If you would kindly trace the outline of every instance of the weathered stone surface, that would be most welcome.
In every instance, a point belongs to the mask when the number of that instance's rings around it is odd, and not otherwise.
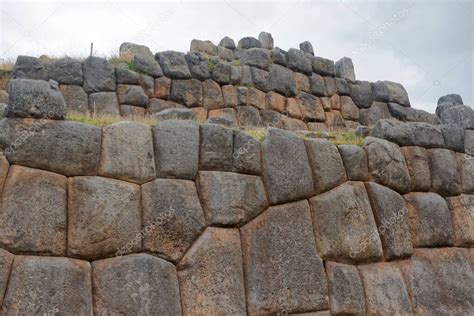
[[[128,85],[119,84],[117,87],[117,96],[119,104],[127,104],[144,107],[147,107],[148,103],[148,98],[144,91],[142,87],[137,85]]]
[[[133,59],[133,65],[137,72],[145,74],[155,78],[163,76],[163,71],[158,63],[153,56],[139,56],[135,55]]]
[[[328,142],[327,140],[319,139],[309,140],[308,138],[305,142],[307,152],[312,171],[313,178],[314,182],[315,192],[317,194],[327,191],[341,184],[347,180],[346,174],[342,159],[336,146]]]
[[[404,155],[409,174],[410,174],[410,191],[429,191],[431,184],[431,175],[429,165],[429,154],[427,149],[421,147],[411,146],[401,147],[402,152]]]
[[[436,115],[423,110],[416,109],[416,119],[418,122],[422,122],[434,125],[438,125],[440,123],[438,117],[437,119]]]
[[[0,242],[1,246],[17,253],[32,253],[61,256],[66,254],[66,216],[67,196],[66,192],[67,180],[64,176],[45,171],[18,166],[12,166],[5,181],[1,203],[2,209],[0,216]]]
[[[402,273],[396,264],[392,263],[376,263],[374,264],[358,266],[364,287],[366,296],[366,313],[369,315],[409,315],[413,313],[408,292],[405,285]]]
[[[329,293],[331,298],[330,303],[332,313],[339,315],[343,315],[347,314],[354,315],[365,315],[365,298],[364,289],[362,283],[357,267],[349,265],[328,261],[326,263],[326,267],[329,284]]]
[[[419,315],[446,315],[450,314],[459,315],[467,315],[472,312],[474,304],[474,277],[468,260],[464,255],[462,249],[450,248],[444,248],[440,249],[416,249],[414,255],[411,260],[399,263],[403,272],[413,303],[413,313]]]
[[[92,266],[92,278],[94,293],[94,312],[99,315],[120,314],[142,314],[147,315],[155,313],[162,315],[181,315],[181,310],[179,286],[175,267],[170,263],[162,259],[146,254],[133,254],[124,257],[93,261]]]
[[[286,99],[285,97],[277,93],[272,91],[273,92],[268,92],[266,95],[266,109],[271,110],[278,111],[276,112],[281,112],[285,111]]]
[[[120,45],[119,50],[119,56],[125,59],[130,59],[130,60],[134,58],[134,56],[149,57],[153,57],[153,54],[152,54],[150,49],[146,46],[128,42],[125,42]]]
[[[303,139],[299,138],[291,133],[279,129],[269,128],[267,136],[262,145],[263,154],[262,157],[262,174],[264,183],[265,183],[270,204],[279,204],[306,198],[314,194],[314,188],[310,165]],[[285,148],[284,152],[281,148]]]
[[[28,56],[19,55],[16,61],[11,74],[11,79],[25,79],[44,80],[48,80],[48,74],[47,67],[39,59],[34,57]]]
[[[128,122],[119,122],[103,128],[102,140],[101,163],[99,169],[99,174],[108,177],[120,179],[141,184],[155,178],[155,163],[153,151],[153,146],[152,133],[150,127],[144,124]]]
[[[360,116],[359,120],[363,125],[370,126],[375,125],[376,122],[381,119],[388,119],[392,118],[390,112],[386,103],[378,102],[373,102],[369,109],[361,109],[360,112]]]
[[[357,81],[356,83],[348,85],[350,86],[350,94],[356,105],[360,108],[369,108],[372,104],[374,100],[370,83],[366,81]]]
[[[454,152],[446,149],[432,149],[429,156],[431,179],[431,185],[432,191],[436,192],[444,196],[451,196],[458,195],[461,190],[461,181],[458,162],[455,158]]]
[[[305,41],[299,44],[299,46],[300,50],[306,53],[314,56],[314,52],[312,44],[308,41]]]
[[[235,85],[243,84],[242,83],[242,72],[244,67],[243,66],[231,65],[230,70],[230,84]]]
[[[325,76],[334,76],[335,74],[335,66],[334,61],[325,58],[319,57],[316,56],[311,58],[313,72]]]
[[[324,77],[324,81],[326,89],[326,94],[329,96],[331,96],[337,93],[337,89],[335,81],[335,79],[331,77]]]
[[[292,312],[324,309],[328,307],[328,296],[327,283],[321,258],[317,255],[311,224],[311,217],[307,200],[271,207],[241,229],[248,311],[250,315],[257,315],[275,313],[281,311]]]
[[[449,104],[453,106],[459,105],[463,105],[464,104],[462,98],[459,94],[449,94],[439,98],[437,104],[439,106],[443,104]],[[441,117],[442,111],[445,110],[441,107],[438,111],[438,107],[436,110],[436,115],[439,117]]]
[[[184,53],[173,51],[166,51],[164,52],[156,53],[155,56],[156,59],[160,65],[166,77],[173,79],[187,79],[191,78],[191,74],[186,61]]]
[[[237,94],[236,89],[233,85],[225,85],[221,87],[224,104],[224,107],[229,108],[235,108],[238,104]]]
[[[231,127],[239,125],[238,124],[237,117],[234,109],[232,108],[223,108],[225,109],[213,110],[209,111],[208,116],[209,116],[208,121],[219,122],[229,124],[225,126]],[[226,121],[221,121],[224,120]]]
[[[312,94],[319,96],[326,96],[327,94],[324,79],[320,75],[314,74],[310,77],[309,76],[310,84],[310,89]]]
[[[238,43],[237,47],[242,49],[261,48],[263,47],[261,42],[255,38],[253,37],[244,37],[238,41]]]
[[[324,110],[320,99],[310,94],[303,92],[299,92],[298,97],[300,100],[300,107],[302,114],[304,120],[312,122],[317,121],[322,122],[320,121],[325,121],[326,117],[325,116]]]
[[[470,130],[465,130],[464,139],[464,152],[469,155],[472,156],[474,156],[474,131]]]
[[[286,56],[287,67],[294,71],[302,72],[303,73],[309,76],[312,74],[312,66],[310,57],[302,51],[298,49],[290,48],[286,54],[285,56]]]
[[[388,93],[388,102],[392,102],[408,107],[410,106],[408,95],[405,89],[401,84],[389,81],[384,81],[384,83],[387,89]]]
[[[207,40],[201,40],[193,39],[191,42],[190,46],[190,50],[191,52],[196,51],[204,53],[210,55],[214,56],[217,55],[217,46],[212,43],[211,41]]]
[[[92,315],[93,311],[93,307],[91,285],[91,268],[89,263],[84,261],[66,258],[55,258],[27,256],[17,256],[14,261],[10,278],[9,285],[5,297],[2,310],[7,315],[49,315],[57,313],[68,315]]]
[[[297,91],[303,91],[311,94],[310,81],[309,77],[304,74],[297,72],[295,72],[293,73]]]
[[[22,165],[51,171],[61,173],[68,176],[77,175],[91,175],[96,174],[98,165],[101,139],[101,129],[93,126],[71,121],[48,121],[24,119],[2,119],[0,122],[0,147],[5,149],[5,153],[10,163]],[[24,139],[20,143],[18,139]]]
[[[210,62],[202,53],[198,52],[191,52],[187,54],[186,53],[185,58],[188,64],[191,76],[196,79],[201,80],[205,80],[211,78],[210,67]]]
[[[374,97],[374,100],[380,102],[389,102],[390,98],[389,97],[389,93],[388,88],[384,81],[379,81],[371,83],[372,92]]]
[[[286,104],[286,109],[283,113],[283,110],[282,113],[293,118],[297,119],[302,120],[303,117],[301,111],[300,99],[296,98],[288,98]]]
[[[340,111],[341,109],[341,99],[339,95],[338,94],[334,94],[330,99],[331,103],[331,109]]]
[[[350,82],[354,82],[355,78],[354,67],[351,59],[347,57],[343,57],[335,63],[335,72],[336,76],[347,80]]]
[[[364,147],[367,154],[369,170],[374,180],[383,185],[402,193],[407,192],[410,184],[410,176],[406,164],[405,159],[400,149],[396,144],[380,139],[372,137],[367,137],[364,141]]]
[[[369,170],[368,172],[367,156],[364,149],[358,146],[354,145],[339,145],[338,149],[344,164],[348,180],[361,181],[370,180]]]
[[[224,85],[229,84],[231,83],[232,69],[233,69],[231,65],[219,62],[214,65],[212,69],[211,78],[219,83],[219,84]]]
[[[262,110],[265,109],[266,100],[266,96],[265,93],[257,89],[253,88],[249,88],[248,91],[248,105]]]
[[[386,119],[378,120],[372,130],[372,136],[390,141],[398,144],[403,146],[412,145],[415,143],[414,137],[415,138],[413,129],[408,127],[411,127],[405,123],[394,120]]]
[[[8,102],[8,100],[9,96],[7,92],[3,90],[0,90],[0,103],[5,104],[9,103]]]
[[[355,127],[355,135],[359,137],[367,137],[370,133],[370,128],[366,126],[360,125]]]
[[[453,197],[447,198],[448,205],[450,209],[452,218],[453,228],[453,245],[460,247],[472,247],[474,244],[474,195],[461,194],[460,196]]]
[[[447,109],[442,113],[441,118],[441,124],[456,124],[461,126],[467,129],[474,129],[474,110],[469,106],[461,105],[451,107]]]
[[[218,58],[225,60],[230,62],[234,60],[234,54],[232,50],[221,46],[218,46],[217,48],[217,52]]]
[[[223,108],[224,102],[222,94],[221,89],[218,83],[212,80],[207,80],[202,83],[202,106],[208,110],[213,110]]]
[[[85,92],[81,86],[69,85],[59,85],[59,89],[62,94],[65,101],[66,106],[66,110],[68,113],[75,112],[79,113],[88,114],[89,112],[89,107],[88,96]]]
[[[234,173],[211,171],[201,171],[198,176],[197,183],[208,225],[221,225],[228,226],[241,225],[246,223],[256,216],[268,206],[263,184],[259,176],[247,175]]]
[[[262,47],[265,49],[272,50],[273,48],[274,41],[272,35],[269,33],[265,32],[261,32],[258,37],[258,40],[262,43]]]
[[[237,109],[237,118],[240,126],[243,127],[259,127],[262,125],[260,116],[259,111],[255,108],[251,106],[239,106]]]
[[[127,84],[138,85],[140,82],[140,74],[127,68],[123,68],[120,67],[116,68],[116,83],[119,84]]]
[[[218,45],[232,50],[236,48],[234,41],[230,37],[226,36],[223,38],[222,38]]]
[[[277,47],[272,50],[272,60],[274,64],[282,65],[282,66],[286,67],[286,51],[283,50],[278,47]]]
[[[14,255],[2,249],[0,249],[0,294],[1,292],[0,299],[0,303],[3,303],[4,295],[7,288],[8,283],[10,275],[11,269],[12,264],[14,259]]]
[[[103,91],[114,91],[116,87],[115,78],[115,68],[107,59],[91,56],[84,61],[83,66],[84,86],[84,90],[88,93],[98,92]]]
[[[348,182],[330,191],[314,197],[309,200],[311,208],[317,248],[323,259],[328,260],[351,263],[356,262],[374,261],[381,258],[383,254],[381,243],[367,194],[363,182]]]
[[[154,98],[154,78],[150,76],[141,74],[140,77],[139,83],[143,89],[148,98]]]
[[[443,135],[444,141],[444,147],[456,151],[463,152],[465,148],[464,149],[465,139],[465,131],[462,126],[450,124],[451,125],[441,124],[437,126],[441,131]],[[470,130],[466,130],[466,134],[467,132]]]
[[[172,82],[170,94],[170,99],[175,102],[185,105],[188,107],[196,107],[202,105],[202,93],[201,82],[195,79],[191,79],[189,80],[173,80]]]
[[[382,243],[385,259],[389,260],[411,256],[413,252],[413,247],[411,242],[410,231],[408,220],[408,214],[403,197],[398,193],[388,188],[373,182],[367,182],[366,187]]]
[[[270,71],[270,79],[272,90],[282,94],[286,96],[292,96],[296,94],[296,86],[294,78],[293,73],[290,69],[276,64],[273,64]]]
[[[196,121],[200,123],[204,123],[206,121],[208,113],[208,111],[202,107],[196,107],[198,108],[194,108],[191,110],[195,113],[196,119]]]
[[[222,116],[210,116],[206,121],[206,123],[221,125],[227,127],[231,127],[235,125],[235,122],[231,121],[226,118]],[[211,111],[211,112],[220,111],[218,110],[213,110],[215,111]]]
[[[142,186],[143,226],[145,230],[143,246],[145,250],[150,251],[174,262],[178,262],[185,252],[199,235],[205,227],[205,220],[194,183],[188,180],[157,179]]]
[[[457,153],[456,158],[458,161],[461,180],[461,193],[474,194],[474,158],[466,154]]]
[[[53,81],[48,82],[44,81],[28,79],[12,79],[9,83],[9,99],[7,107],[6,116],[15,117],[29,117],[55,119],[64,119],[66,112],[66,105],[63,97],[59,90],[57,83]]]
[[[232,157],[233,171],[235,172],[253,174],[259,175],[261,172],[261,142],[253,137],[244,132],[240,131],[234,131],[233,146],[233,153]]]
[[[200,127],[200,156],[199,163],[200,169],[205,170],[231,171],[232,167],[233,141],[233,134],[232,130],[215,124],[202,124]]]
[[[351,97],[349,96],[341,96],[340,99],[340,105],[342,117],[347,120],[352,120],[357,121],[359,118],[359,110],[358,108],[354,103]]]
[[[77,257],[92,260],[109,256],[115,254],[125,254],[141,250],[140,186],[122,181],[99,177],[74,177],[69,179],[68,184],[68,256]],[[140,239],[139,243],[132,243],[137,234]]]
[[[4,152],[0,152],[0,197],[1,195],[2,190],[4,187],[4,183],[8,173],[9,167],[9,163],[4,154],[2,153]]]
[[[97,92],[89,94],[89,108],[91,113],[95,113],[115,115],[120,115],[120,110],[117,95],[115,92]]]
[[[76,85],[83,85],[83,76],[82,65],[80,61],[69,57],[60,58],[49,65],[48,70],[49,79],[52,79],[61,84]]]
[[[265,127],[274,127],[281,128],[282,124],[282,115],[279,113],[275,111],[269,110],[262,110],[261,113],[262,125]]]
[[[339,95],[349,95],[350,93],[350,89],[349,84],[345,79],[336,77],[335,80],[336,90]]]
[[[299,120],[301,119],[296,119],[282,115],[282,121],[283,129],[291,131],[304,131],[308,130],[308,128],[304,121]]]
[[[246,315],[246,305],[244,283],[244,275],[242,265],[242,252],[239,231],[234,229],[213,228],[209,227],[191,247],[178,265],[178,274],[180,286],[183,315],[206,315],[217,314]]]
[[[271,90],[271,85],[269,81],[269,72],[258,68],[252,67],[250,67],[250,71],[252,79],[253,85],[258,89],[264,92],[267,92]]]
[[[242,52],[241,60],[241,64],[259,68],[265,70],[269,70],[271,55],[270,57],[270,52],[268,49],[254,48],[250,48],[252,49],[247,49]]]
[[[338,111],[331,111],[325,113],[326,119],[326,123],[329,129],[334,131],[343,129],[346,127],[345,122],[340,112]],[[357,129],[356,131],[356,136],[357,134]]]
[[[408,211],[410,227],[412,238],[413,247],[430,247],[449,246],[453,244],[453,232],[451,216],[448,206],[445,199],[435,193],[423,193],[417,192],[404,195]]]
[[[120,112],[123,118],[124,117],[133,117],[142,118],[145,116],[146,110],[144,108],[131,105],[121,105],[120,108]]]

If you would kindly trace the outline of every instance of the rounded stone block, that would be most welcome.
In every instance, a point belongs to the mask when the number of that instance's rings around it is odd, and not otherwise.
[[[122,181],[99,177],[73,177],[68,179],[68,256],[92,260],[109,256],[124,254],[141,250],[141,225],[140,202],[140,186]],[[134,242],[138,235],[139,242]]]
[[[46,171],[17,166],[11,166],[5,184],[1,201],[0,222],[0,245],[16,253],[30,253],[61,256],[66,254],[67,204],[67,177]]]

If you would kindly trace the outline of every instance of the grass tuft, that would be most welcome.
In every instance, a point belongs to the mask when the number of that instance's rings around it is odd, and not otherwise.
[[[355,145],[361,147],[363,146],[364,138],[356,135],[355,130],[351,130],[349,131],[345,131],[329,132],[329,136],[328,140],[333,144],[338,145],[346,144]]]
[[[99,127],[103,127],[109,125],[119,122],[124,121],[147,124],[151,126],[155,125],[158,121],[154,119],[149,117],[133,116],[122,117],[118,115],[92,115],[80,113],[70,113],[66,115],[66,120],[78,122],[87,124]]]

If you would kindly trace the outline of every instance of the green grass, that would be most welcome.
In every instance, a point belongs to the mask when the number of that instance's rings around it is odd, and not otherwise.
[[[246,128],[248,129],[244,129],[244,132],[251,136],[255,139],[259,141],[264,141],[267,135],[265,129],[260,129],[256,128],[254,129]]]
[[[140,123],[146,124],[151,126],[155,125],[158,121],[149,117],[145,117],[131,116],[123,117],[116,115],[89,115],[81,113],[70,113],[66,115],[66,120],[78,122],[87,124],[99,127],[102,127],[113,124],[118,122],[125,121]]]
[[[134,71],[136,71],[135,67],[132,60],[129,58],[114,56],[111,57],[107,60],[113,65],[117,67],[121,64],[127,64],[128,69]]]
[[[328,140],[333,144],[338,145],[346,144],[355,145],[361,147],[363,146],[364,138],[356,135],[354,130],[349,130],[351,131],[345,131],[329,132],[329,136]]]

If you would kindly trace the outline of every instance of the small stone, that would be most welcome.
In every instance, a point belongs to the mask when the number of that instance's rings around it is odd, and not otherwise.
[[[354,67],[351,59],[347,57],[343,57],[335,63],[335,70],[336,76],[347,80],[350,82],[354,82],[355,78]]]
[[[131,85],[126,85],[118,84],[117,87],[117,95],[119,104],[127,104],[144,107],[146,108],[148,104],[148,98],[141,86]]]
[[[220,86],[217,82],[211,80],[207,80],[202,83],[202,106],[208,110],[213,110],[222,108],[224,106],[224,102]]]
[[[285,67],[279,65],[273,64],[270,70],[270,80],[271,86],[273,91],[280,93],[288,97],[296,95],[296,86],[293,74],[291,70]]]
[[[431,184],[431,175],[429,165],[429,154],[427,149],[421,147],[411,146],[407,146],[405,147],[401,147],[402,152],[404,155],[407,166],[410,176],[410,191],[418,192],[429,191]]]
[[[291,48],[290,48],[286,54],[286,59],[288,68],[292,69],[290,70],[301,72],[309,76],[312,74],[312,66],[311,61],[308,55],[307,55],[302,51],[297,49]]]
[[[273,48],[274,42],[273,38],[271,34],[266,32],[261,32],[258,37],[258,39],[261,43],[263,48],[268,50],[272,50]]]
[[[341,105],[340,103],[342,117],[347,120],[352,120],[357,121],[359,118],[359,110],[358,108],[354,103],[351,97],[349,96],[341,96],[340,99]]]
[[[200,170],[208,170],[231,171],[232,167],[233,141],[233,134],[232,130],[215,124],[202,124],[200,127],[200,158],[199,162]]]
[[[61,84],[73,85],[77,85],[82,86],[83,82],[83,73],[81,61],[67,57],[64,58],[61,58],[53,62],[49,67],[48,71],[49,79],[52,79]]]
[[[357,126],[355,129],[355,135],[362,138],[367,137],[370,133],[370,128],[366,126],[364,126],[360,125],[362,126]]]
[[[353,145],[339,145],[338,148],[344,164],[348,179],[355,181],[364,181],[369,180],[370,176],[368,170],[367,160],[367,156],[365,150],[359,146]]]
[[[114,91],[116,87],[115,78],[115,69],[113,65],[108,61],[106,59],[92,56],[89,56],[83,64],[84,86],[84,90],[88,93],[98,92],[103,91]]]
[[[158,78],[154,79],[154,97],[164,99],[168,99],[170,94],[171,84],[172,80],[166,77],[160,77],[162,78]]]
[[[260,127],[262,126],[260,114],[258,110],[254,107],[250,106],[239,106],[237,109],[237,118],[240,126],[243,127]]]
[[[312,122],[317,121],[322,122],[326,120],[324,110],[320,99],[310,94],[303,92],[299,92],[298,96],[301,101],[300,105],[302,114],[304,120]]]
[[[474,195],[460,194],[462,195],[454,197],[446,198],[451,212],[453,225],[453,241],[454,246],[461,247],[472,247],[474,244]]]
[[[259,175],[261,172],[261,142],[253,137],[244,132],[240,131],[234,131],[233,146],[233,156],[232,154],[233,162],[233,171],[235,172]]]
[[[207,40],[206,41],[194,39],[191,42],[190,46],[190,50],[191,52],[196,51],[213,56],[217,55],[217,46],[212,43],[211,41]]]
[[[186,61],[184,53],[173,51],[166,51],[164,52],[156,53],[155,58],[160,65],[163,71],[165,76],[174,79],[191,79],[191,74]]]
[[[324,79],[320,75],[314,74],[310,77],[309,76],[311,93],[317,96],[326,96],[327,94]]]
[[[305,41],[299,44],[299,46],[300,50],[304,52],[314,56],[314,52],[312,44],[308,41]]]
[[[117,95],[115,92],[98,92],[89,94],[89,108],[92,114],[97,114],[95,113],[114,115],[120,115],[120,110]]]
[[[331,304],[331,311],[335,314],[340,314],[365,315],[365,297],[364,290],[357,267],[349,265],[328,261],[326,263],[326,267],[329,284],[329,294],[331,298],[330,302]]]
[[[365,81],[357,81],[356,83],[348,85],[350,86],[350,94],[356,105],[360,108],[369,108],[372,104],[374,100],[374,98],[372,92],[371,84],[369,82]]]
[[[211,78],[210,67],[210,60],[206,56],[199,52],[191,52],[185,55],[186,62],[187,61],[192,78],[200,80],[205,80]]]
[[[67,113],[79,113],[88,114],[90,113],[89,108],[88,96],[83,89],[82,86],[68,85],[59,85],[59,89],[62,94],[65,101]]]
[[[196,107],[202,105],[202,93],[201,82],[195,79],[188,80],[173,80],[172,82],[170,96],[170,100],[187,106],[188,107]]]
[[[435,193],[419,193],[418,192],[404,195],[408,211],[413,247],[430,247],[451,246],[453,243],[453,232],[451,214],[445,199]]]
[[[238,43],[237,47],[241,49],[259,48],[263,48],[263,47],[262,43],[258,40],[252,37],[245,37],[241,39],[240,39]]]
[[[247,49],[242,52],[242,55],[240,60],[242,65],[248,65],[252,67],[256,67],[265,70],[269,71],[270,61],[270,52],[268,49],[254,48],[250,48],[252,49]]]
[[[224,36],[226,37],[222,38],[218,45],[219,46],[220,46],[233,50],[236,48],[234,41],[229,37],[228,36]]]
[[[432,191],[436,192],[444,196],[454,196],[459,194],[461,190],[461,178],[460,178],[458,162],[455,158],[454,152],[446,149],[432,149],[429,156],[431,179],[431,185]]]

